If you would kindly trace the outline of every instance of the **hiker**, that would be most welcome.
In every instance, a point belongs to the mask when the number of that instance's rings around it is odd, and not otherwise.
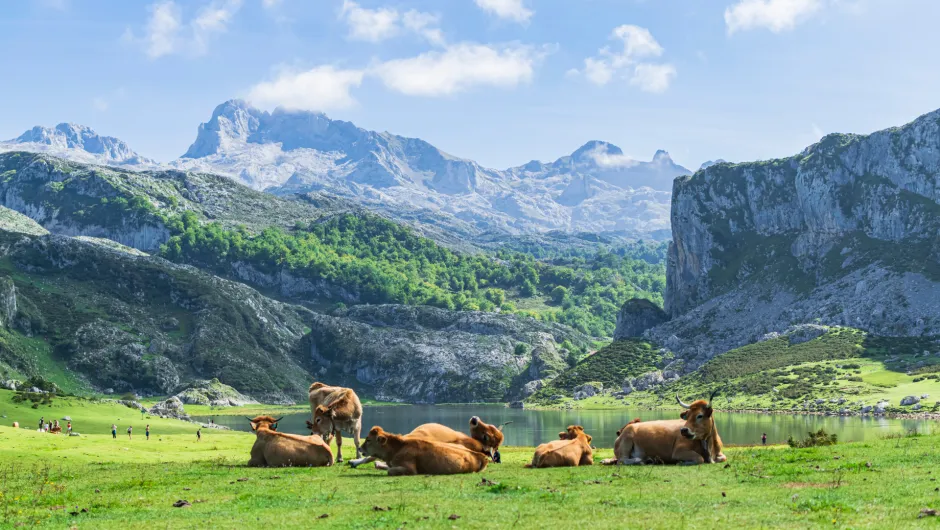
[[[114,439],[116,439],[117,426],[114,424],[113,423],[111,427],[112,437]]]
[[[72,434],[72,425],[71,421],[68,421],[67,424],[67,434],[70,435]]]
[[[150,433],[150,429],[149,424],[147,424],[145,430],[146,441],[147,440],[149,440]]]
[[[39,430],[43,430],[44,428],[45,423],[44,421],[44,417],[41,417],[39,421]]]
[[[129,426],[127,429],[127,433],[129,440],[132,438],[132,426]]]
[[[766,445],[767,441],[767,437],[766,433],[763,433],[762,436],[761,441],[762,439],[762,445]]]
[[[201,441],[201,429],[200,427],[197,431],[197,442]]]

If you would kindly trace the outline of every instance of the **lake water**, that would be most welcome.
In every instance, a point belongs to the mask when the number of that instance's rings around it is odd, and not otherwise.
[[[486,423],[495,424],[513,421],[503,429],[506,436],[504,444],[511,446],[534,446],[557,438],[557,433],[572,424],[583,425],[587,433],[592,435],[594,446],[601,448],[612,448],[616,437],[616,431],[633,418],[638,417],[644,420],[678,419],[678,411],[624,409],[620,410],[542,411],[511,409],[498,405],[456,405],[450,406],[403,405],[399,406],[365,406],[362,437],[375,425],[379,425],[389,432],[406,433],[422,423],[441,423],[462,432],[469,432],[469,417],[478,414]],[[839,441],[860,441],[879,438],[889,434],[906,432],[915,428],[921,433],[940,432],[940,422],[932,420],[910,420],[863,417],[812,416],[806,415],[776,415],[749,413],[725,413],[719,411],[715,418],[724,444],[758,444],[762,433],[767,433],[768,443],[784,443],[789,436],[805,437],[807,432],[825,428],[827,432],[838,434]],[[278,431],[309,435],[304,422],[310,418],[309,414],[292,414],[284,417],[279,426]],[[216,423],[238,430],[251,431],[248,422],[243,416],[213,416]],[[197,417],[197,421],[208,421],[208,417]]]

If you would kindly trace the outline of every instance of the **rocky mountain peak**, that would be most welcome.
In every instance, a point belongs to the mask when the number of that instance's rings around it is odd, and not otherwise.
[[[85,159],[99,163],[128,164],[152,164],[153,161],[140,156],[126,143],[119,139],[108,136],[101,136],[88,126],[71,123],[61,123],[53,127],[35,126],[16,138],[5,142],[11,148],[26,147],[30,144],[36,146],[35,150],[47,151],[56,154],[65,154],[69,151],[80,151],[88,154]]]

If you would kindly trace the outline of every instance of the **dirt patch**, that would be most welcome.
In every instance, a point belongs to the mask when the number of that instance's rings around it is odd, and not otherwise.
[[[832,484],[824,483],[795,482],[789,482],[782,485],[784,487],[790,489],[817,488],[828,488],[832,486]]]

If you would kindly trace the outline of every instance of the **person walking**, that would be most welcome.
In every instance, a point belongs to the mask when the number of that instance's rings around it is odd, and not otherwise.
[[[127,433],[129,440],[132,438],[132,431],[133,427],[131,426],[130,425],[127,429]]]
[[[45,422],[44,421],[44,417],[41,417],[39,421],[39,430],[43,430]]]
[[[145,430],[146,441],[147,440],[149,440],[150,433],[150,429],[149,424],[147,424]]]
[[[68,421],[67,426],[67,434],[70,435],[72,434],[72,425],[71,421]]]
[[[201,429],[200,427],[197,431],[197,442],[201,441]]]
[[[112,424],[111,428],[112,438],[116,440],[116,436],[117,428],[116,424]]]
[[[763,433],[762,436],[761,441],[762,439],[762,445],[766,445],[767,441],[767,437],[766,433]]]

